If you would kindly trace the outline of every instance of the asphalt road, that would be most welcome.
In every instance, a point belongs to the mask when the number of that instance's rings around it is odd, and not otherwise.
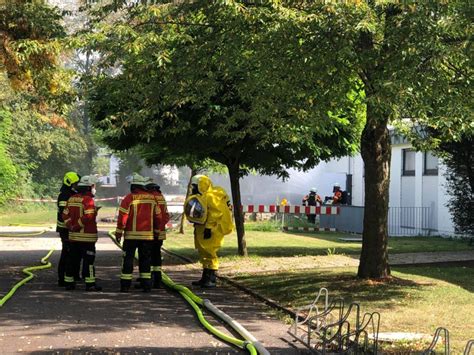
[[[74,291],[67,291],[57,286],[56,267],[60,251],[55,251],[50,259],[53,264],[53,269],[38,271],[34,279],[20,289],[0,310],[0,354],[28,353],[33,354],[185,354],[243,354],[247,352],[223,342],[209,333],[202,327],[190,306],[174,291],[163,289],[155,290],[147,295],[136,289],[128,294],[118,293],[121,258],[121,253],[104,233],[97,244],[96,270],[99,281],[104,290],[96,293],[85,292],[83,283]],[[272,354],[302,354],[307,352],[301,344],[295,343],[287,333],[288,326],[272,316],[267,307],[229,285],[222,285],[217,289],[207,291],[194,287],[195,293],[201,297],[210,299],[215,305],[246,327]],[[21,268],[37,264],[52,246],[60,247],[56,234],[52,232],[40,237],[26,238],[0,238],[0,296],[4,295],[22,277]],[[174,267],[183,261],[167,257],[164,261],[165,272],[176,282],[189,286],[192,280],[199,278],[201,271]],[[219,329],[229,334],[233,333],[209,313],[205,312],[206,318]]]

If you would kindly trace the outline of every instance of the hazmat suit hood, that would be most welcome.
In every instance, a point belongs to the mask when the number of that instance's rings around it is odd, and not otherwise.
[[[194,175],[191,180],[191,184],[193,184],[197,185],[199,193],[202,194],[206,193],[212,186],[212,182],[210,178],[204,175]]]

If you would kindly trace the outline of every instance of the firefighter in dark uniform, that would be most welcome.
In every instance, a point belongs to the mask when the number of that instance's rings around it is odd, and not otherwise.
[[[66,226],[62,217],[63,211],[67,204],[68,199],[77,192],[76,190],[80,177],[76,172],[67,172],[64,176],[62,185],[57,200],[57,226],[56,231],[58,232],[61,239],[62,247],[60,258],[58,264],[58,286],[65,286],[64,280],[66,264],[69,252],[69,231]],[[74,277],[79,278],[79,270],[74,273]]]
[[[84,279],[87,291],[100,291],[102,288],[96,284],[95,271],[94,264],[96,252],[95,244],[98,238],[96,218],[98,209],[95,205],[94,200],[96,180],[94,176],[82,176],[77,185],[77,193],[69,198],[66,207],[63,212],[63,219],[69,231],[70,253],[66,267],[65,284],[67,290],[71,290],[75,289],[74,273],[79,267],[81,259],[83,259],[83,267],[85,275]]]
[[[307,195],[305,195],[302,201],[302,205],[307,206],[314,206],[321,205],[322,201],[321,197],[317,194],[317,189],[313,187],[313,188],[310,189],[310,193]],[[307,214],[307,218],[309,223],[315,224],[316,222],[316,214]]]
[[[160,186],[154,183],[149,183],[146,187],[155,197],[157,203],[160,208],[160,212],[161,216],[160,220],[159,233],[155,233],[154,240],[152,244],[151,257],[151,268],[152,276],[153,288],[160,288],[161,280],[162,279],[161,274],[162,260],[161,249],[163,242],[166,238],[166,224],[169,220],[169,216],[165,199],[162,193],[161,194]]]
[[[139,278],[143,292],[150,292],[152,284],[151,281],[151,252],[154,239],[160,235],[161,217],[161,209],[152,193],[146,189],[146,186],[151,180],[138,174],[134,174],[126,179],[131,185],[131,191],[121,202],[115,234],[116,238],[119,243],[124,237],[123,248],[123,257],[122,270],[120,279],[121,283],[120,292],[128,292],[130,288],[133,276],[133,267],[135,252],[138,248],[139,260]]]

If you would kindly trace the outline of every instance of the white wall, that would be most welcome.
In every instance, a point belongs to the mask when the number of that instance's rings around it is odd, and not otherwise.
[[[446,189],[446,179],[445,177],[446,167],[439,163],[438,168],[439,175],[438,175],[437,198],[438,213],[437,214],[438,231],[442,234],[454,234],[454,227],[448,207],[446,206],[450,197]]]

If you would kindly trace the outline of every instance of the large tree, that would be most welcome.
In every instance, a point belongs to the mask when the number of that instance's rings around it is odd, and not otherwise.
[[[240,255],[247,255],[240,195],[239,179],[251,169],[263,174],[276,174],[285,178],[289,167],[308,169],[321,161],[353,152],[357,145],[357,137],[359,133],[358,101],[351,89],[351,77],[342,78],[336,92],[324,94],[316,72],[308,75],[314,79],[312,85],[295,87],[292,81],[300,81],[297,75],[288,75],[287,68],[276,72],[271,68],[279,66],[271,38],[282,22],[294,16],[271,2],[268,7],[245,6],[237,1],[215,2],[197,1],[172,7],[154,6],[138,6],[128,11],[125,17],[105,26],[89,38],[92,50],[102,52],[105,72],[94,81],[91,105],[96,126],[105,131],[104,138],[114,149],[127,149],[138,144],[155,163],[172,155],[192,156],[193,160],[212,159],[225,165],[229,171]]]
[[[5,174],[0,174],[0,183],[8,197],[37,193],[41,195],[51,195],[57,192],[58,184],[65,171],[82,167],[83,155],[87,149],[82,129],[82,124],[76,119],[72,105],[76,96],[73,84],[74,72],[65,66],[66,57],[65,42],[67,37],[59,8],[48,5],[48,1],[8,0],[0,0],[0,85],[2,93],[0,97],[0,122],[2,129],[0,144],[5,146],[4,160],[10,160],[15,170],[5,169],[13,178],[7,180]]]
[[[469,88],[472,77],[472,54],[471,50],[472,26],[472,8],[464,1],[435,2],[355,1],[354,2],[300,3],[305,20],[301,22],[303,46],[307,48],[299,67],[311,71],[321,71],[321,66],[334,80],[326,80],[327,91],[339,86],[339,81],[349,77],[353,79],[353,89],[363,91],[366,108],[366,121],[361,140],[361,152],[364,163],[365,179],[365,204],[363,242],[358,277],[384,278],[390,275],[387,244],[388,240],[387,228],[389,179],[391,151],[389,124],[407,127],[413,133],[421,133],[420,127],[436,127],[442,134],[443,139],[455,139],[461,131],[473,131],[472,110],[472,92]]]

